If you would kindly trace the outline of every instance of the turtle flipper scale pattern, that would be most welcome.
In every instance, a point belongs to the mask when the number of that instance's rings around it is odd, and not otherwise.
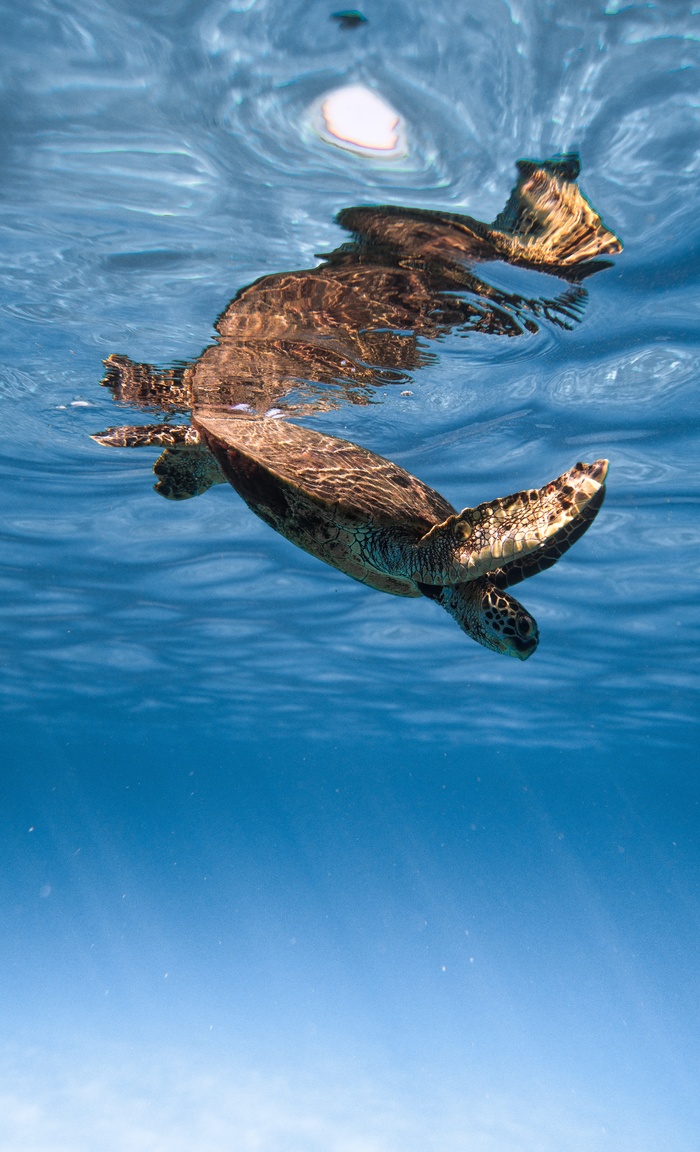
[[[490,580],[500,589],[509,588],[551,567],[583,536],[595,519],[605,499],[606,489],[604,483],[578,516],[568,523],[547,542],[527,556],[519,558],[490,573]]]
[[[202,494],[214,485],[226,483],[226,479],[213,455],[204,444],[190,446],[167,447],[152,467],[158,479],[153,489],[166,499],[179,500],[188,499]]]
[[[518,558],[524,558],[539,549],[575,520],[596,495],[603,484],[607,473],[608,461],[600,460],[589,465],[580,463],[541,489],[526,490],[464,510],[433,526],[418,542],[414,543],[396,533],[375,533],[368,543],[374,565],[385,571],[400,569],[417,582],[446,586],[476,579]]]
[[[193,426],[162,423],[150,425],[130,425],[107,429],[103,433],[93,434],[92,439],[104,446],[113,447],[160,447],[165,449],[152,469],[158,478],[153,490],[167,499],[180,500],[200,495],[214,485],[227,482],[213,455],[202,441],[199,432]]]

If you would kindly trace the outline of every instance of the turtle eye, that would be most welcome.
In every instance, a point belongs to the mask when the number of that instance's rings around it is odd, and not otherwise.
[[[517,624],[517,630],[520,636],[524,638],[528,638],[532,635],[533,629],[532,621],[526,616],[518,617]]]

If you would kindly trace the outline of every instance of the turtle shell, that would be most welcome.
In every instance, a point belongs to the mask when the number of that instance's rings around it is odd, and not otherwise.
[[[228,480],[251,505],[269,505],[279,517],[287,505],[285,490],[300,496],[344,525],[361,524],[378,528],[394,527],[420,538],[432,527],[456,512],[446,499],[396,464],[355,444],[279,419],[222,418],[197,416],[194,422],[215,455]]]

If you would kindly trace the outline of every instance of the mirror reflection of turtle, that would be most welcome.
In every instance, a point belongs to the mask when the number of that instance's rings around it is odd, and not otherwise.
[[[505,589],[552,565],[590,525],[603,502],[607,461],[579,464],[539,490],[528,490],[457,512],[444,497],[395,464],[355,444],[280,419],[234,417],[200,417],[190,426],[163,425],[122,427],[94,436],[102,444],[116,446],[165,445],[161,481],[179,488],[179,495],[194,495],[217,479],[227,480],[263,521],[307,552],[373,588],[405,597],[427,596],[447,610],[466,633],[487,648],[526,660],[539,643],[537,625],[530,615]]]
[[[490,226],[460,214],[390,206],[347,208],[336,219],[353,237],[314,268],[265,276],[241,290],[216,322],[217,339],[195,362],[162,370],[115,355],[108,357],[104,382],[118,402],[169,412],[222,412],[243,403],[260,416],[275,406],[298,413],[338,406],[338,402],[369,403],[377,386],[408,384],[412,373],[435,359],[426,341],[437,340],[452,331],[514,337],[536,330],[541,319],[568,328],[578,321],[587,295],[579,282],[610,263],[598,257],[618,253],[622,247],[578,189],[579,158],[571,154],[541,162],[518,161],[519,179],[504,209]],[[480,275],[484,265],[497,260],[544,271],[570,282],[570,287],[556,298],[529,298],[491,286]]]

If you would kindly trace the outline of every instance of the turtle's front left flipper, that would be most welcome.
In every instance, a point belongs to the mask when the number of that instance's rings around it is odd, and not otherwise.
[[[575,520],[598,494],[605,480],[608,462],[600,459],[591,465],[580,463],[541,489],[527,490],[471,508],[467,508],[434,526],[416,544],[400,546],[401,556],[394,558],[406,566],[411,577],[418,582],[446,586],[474,580],[538,550]],[[387,554],[385,562],[393,559]]]
[[[418,587],[423,594],[441,605],[470,637],[488,649],[524,660],[534,653],[539,641],[538,627],[535,620],[517,600],[497,587],[487,576],[470,582],[449,587],[438,587],[419,583]]]

